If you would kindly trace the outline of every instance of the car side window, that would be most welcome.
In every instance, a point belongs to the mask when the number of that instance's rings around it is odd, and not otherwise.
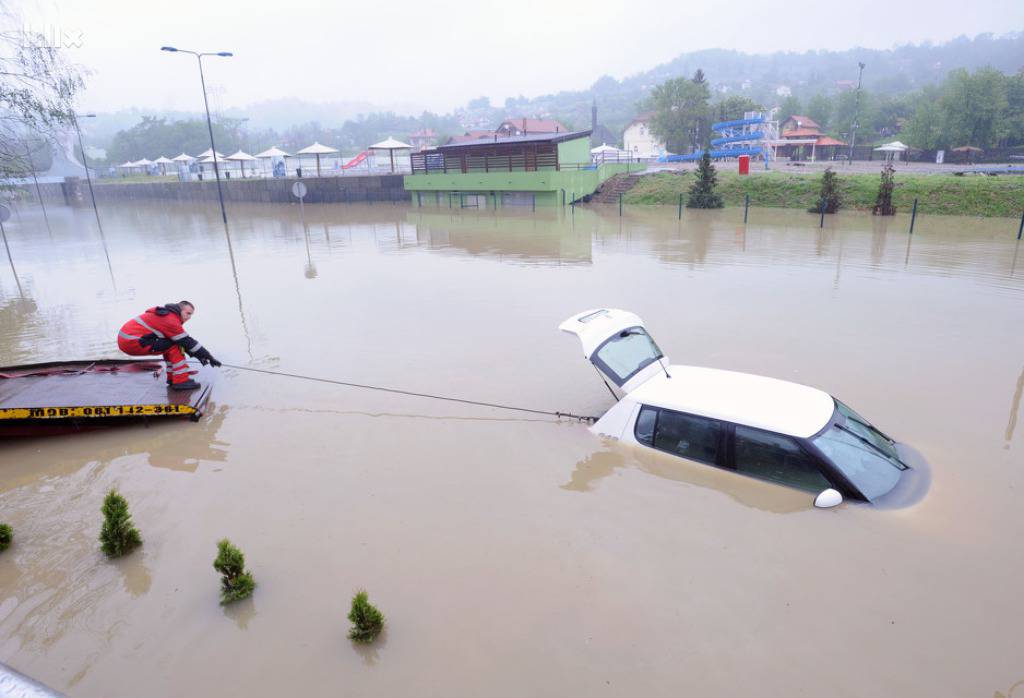
[[[737,472],[813,492],[819,492],[832,486],[820,471],[816,460],[802,449],[792,438],[774,433],[737,425],[735,429],[735,468]]]
[[[667,410],[660,410],[655,427],[654,447],[685,458],[710,464],[716,464],[723,426],[721,422],[703,417],[693,416]]]
[[[638,442],[652,447],[654,443],[654,433],[658,410],[648,406],[643,406],[637,418],[635,427],[634,434]]]

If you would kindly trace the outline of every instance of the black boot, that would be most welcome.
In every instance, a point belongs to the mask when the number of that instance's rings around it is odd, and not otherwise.
[[[201,384],[191,379],[187,380],[187,381],[179,383],[172,383],[170,387],[174,390],[183,391],[188,391],[197,389],[201,387]]]

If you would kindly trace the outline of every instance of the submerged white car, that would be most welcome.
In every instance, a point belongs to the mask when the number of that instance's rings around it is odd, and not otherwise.
[[[815,506],[831,508],[847,498],[877,503],[881,498],[917,499],[927,487],[926,476],[909,485],[910,466],[907,451],[851,409],[825,392],[795,383],[743,373],[701,367],[670,365],[636,314],[616,309],[592,309],[567,319],[558,328],[580,338],[585,357],[596,367],[618,401],[592,428],[595,432],[624,442],[649,447],[691,460],[816,493]]]

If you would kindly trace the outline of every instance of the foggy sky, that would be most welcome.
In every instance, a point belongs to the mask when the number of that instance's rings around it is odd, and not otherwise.
[[[807,3],[750,1],[636,0],[588,3],[577,0],[508,2],[433,0],[311,2],[307,0],[27,0],[18,7],[32,28],[82,45],[67,49],[70,58],[90,72],[80,108],[106,112],[129,106],[197,111],[202,107],[194,58],[159,51],[166,44],[205,51],[233,51],[236,57],[208,59],[207,77],[213,108],[241,107],[265,99],[287,96],[313,101],[365,101],[384,106],[401,104],[444,112],[478,95],[488,95],[496,105],[508,97],[586,88],[604,73],[621,78],[669,60],[683,51],[724,47],[756,53],[784,50],[875,48],[989,32],[1000,34],[1024,28],[1024,0],[866,0]]]

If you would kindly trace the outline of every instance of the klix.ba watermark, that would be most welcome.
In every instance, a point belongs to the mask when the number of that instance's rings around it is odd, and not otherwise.
[[[26,48],[49,49],[72,49],[82,47],[84,38],[81,30],[54,24],[45,24],[35,25],[27,24],[21,29],[22,45]]]

